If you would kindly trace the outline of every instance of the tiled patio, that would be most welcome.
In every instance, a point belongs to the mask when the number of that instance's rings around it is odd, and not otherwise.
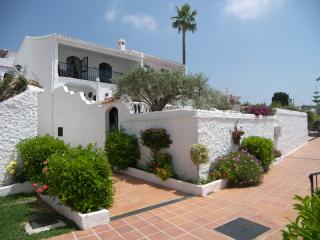
[[[320,171],[320,139],[316,139],[307,144],[306,146],[292,154],[282,163],[272,168],[269,173],[265,176],[263,184],[258,187],[235,189],[226,189],[206,197],[195,197],[173,204],[114,221],[108,225],[84,231],[79,231],[51,238],[55,240],[62,239],[100,240],[107,239],[181,239],[185,240],[192,239],[231,239],[213,229],[238,217],[246,218],[271,228],[272,229],[262,235],[257,239],[281,239],[281,231],[288,222],[287,218],[295,218],[295,213],[292,207],[293,202],[292,197],[296,194],[304,195],[309,194],[309,188],[308,173]],[[158,194],[156,193],[161,190],[154,189],[155,192],[147,192],[148,195]],[[142,195],[146,194],[141,190],[137,190]]]
[[[114,216],[132,211],[138,209],[161,203],[162,202],[171,200],[183,197],[185,194],[177,191],[173,189],[169,189],[164,187],[148,183],[139,179],[120,173],[116,173],[114,176],[115,180],[115,184],[116,192],[113,206],[110,210],[112,216]]]

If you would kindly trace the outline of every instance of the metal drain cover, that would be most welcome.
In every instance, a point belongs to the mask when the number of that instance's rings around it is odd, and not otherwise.
[[[224,234],[237,240],[250,240],[254,239],[258,236],[271,229],[267,227],[262,225],[248,220],[243,218],[238,218],[221,226],[214,229],[217,231]]]
[[[45,231],[51,230],[57,228],[66,226],[66,224],[60,220],[55,217],[48,215],[43,215],[45,216],[40,216],[37,218],[30,221],[25,224],[25,230],[28,235],[29,235],[42,232]]]
[[[45,216],[41,216],[43,217],[40,217],[36,219],[29,221],[29,223],[33,229],[34,229],[47,226],[50,225],[56,224],[60,221],[56,218],[54,218],[50,217],[50,218]]]

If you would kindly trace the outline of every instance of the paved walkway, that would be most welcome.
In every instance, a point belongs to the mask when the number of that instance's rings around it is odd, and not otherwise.
[[[185,240],[192,239],[209,239],[213,240],[226,239],[231,239],[213,229],[236,218],[242,217],[256,222],[272,228],[257,239],[282,239],[281,235],[281,231],[288,222],[287,218],[292,219],[297,215],[292,208],[293,201],[292,198],[295,194],[304,195],[309,194],[309,185],[308,174],[312,172],[320,171],[320,139],[316,139],[286,158],[284,162],[272,168],[269,173],[265,176],[263,184],[257,187],[237,189],[225,189],[206,197],[195,197],[173,204],[114,221],[107,225],[84,231],[79,231],[51,238],[55,240],[62,239],[79,239],[83,240],[110,239],[114,240],[119,239],[181,239]]]
[[[111,216],[115,216],[145,207],[151,206],[162,202],[180,198],[186,195],[173,189],[166,188],[158,185],[148,183],[139,179],[120,173],[116,173],[114,176],[115,182],[116,193],[115,195],[114,204],[110,210]]]

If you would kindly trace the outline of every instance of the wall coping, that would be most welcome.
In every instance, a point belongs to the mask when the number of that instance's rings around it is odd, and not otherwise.
[[[236,119],[257,120],[272,121],[277,118],[274,116],[260,116],[258,117],[253,114],[246,114],[238,112],[232,111],[210,110],[182,109],[174,109],[176,110],[161,111],[155,112],[151,112],[140,114],[132,114],[125,119],[121,120],[124,122],[135,121],[154,120],[173,119],[184,118],[182,119],[191,118],[214,118],[219,119],[223,118]]]
[[[276,108],[276,114],[274,115],[283,115],[298,116],[305,117],[307,114],[304,112],[295,111],[291,110]]]

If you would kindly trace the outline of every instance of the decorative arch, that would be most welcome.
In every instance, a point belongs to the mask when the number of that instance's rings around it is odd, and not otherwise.
[[[107,63],[100,63],[99,66],[99,75],[100,81],[106,83],[111,82],[112,74],[112,67]]]
[[[81,61],[78,57],[74,56],[70,56],[66,59],[67,67],[66,71],[67,69],[68,76],[72,77],[73,78],[81,78]]]

